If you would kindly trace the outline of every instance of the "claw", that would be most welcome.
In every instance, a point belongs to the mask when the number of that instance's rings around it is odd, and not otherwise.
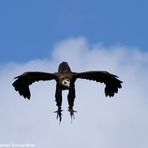
[[[72,109],[68,109],[69,113],[70,111],[71,121],[73,120],[71,119],[75,119],[74,113],[78,112]]]
[[[59,118],[60,123],[62,119],[62,111],[64,111],[60,108],[59,107],[57,111],[54,111],[54,113],[57,113],[57,120]]]

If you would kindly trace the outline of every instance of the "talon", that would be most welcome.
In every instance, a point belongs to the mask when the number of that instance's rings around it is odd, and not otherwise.
[[[70,113],[71,119],[75,119],[74,113],[78,112],[72,109],[68,109],[68,110]]]
[[[59,107],[57,111],[54,111],[54,113],[57,113],[57,120],[59,118],[60,123],[62,119],[62,111],[64,111],[60,108]]]

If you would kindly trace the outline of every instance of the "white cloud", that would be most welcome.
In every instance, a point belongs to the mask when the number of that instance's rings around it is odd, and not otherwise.
[[[0,102],[1,106],[0,113],[1,118],[0,131],[0,144],[7,143],[7,144],[14,143],[24,144],[29,143],[35,144],[37,148],[43,147],[46,148],[50,147],[55,148],[59,147],[64,148],[70,147],[73,148],[77,147],[96,148],[100,147],[103,148],[148,148],[148,143],[147,139],[148,135],[148,107],[147,109],[148,102],[146,96],[147,96],[148,70],[146,67],[148,64],[148,53],[143,53],[138,49],[130,48],[123,46],[118,46],[106,47],[98,43],[90,45],[85,38],[79,37],[81,38],[75,38],[69,39],[57,44],[54,49],[52,55],[52,60],[48,59],[38,60],[33,60],[23,64],[10,63],[7,65],[2,65],[0,73],[0,95],[1,97]],[[75,110],[77,110],[76,118],[71,125],[71,123],[69,115],[67,111],[67,97],[66,99],[67,92],[63,92],[63,119],[60,126],[53,111],[57,109],[54,101],[55,83],[54,81],[48,82],[41,82],[33,84],[30,88],[32,96],[30,101],[26,100],[19,96],[17,92],[15,92],[12,86],[13,78],[14,77],[26,71],[45,71],[56,72],[59,62],[64,61],[68,61],[73,71],[98,70],[105,70],[118,75],[121,80],[123,80],[123,87],[114,98],[106,98],[104,94],[104,85],[89,81],[81,80],[76,81],[76,93]]]

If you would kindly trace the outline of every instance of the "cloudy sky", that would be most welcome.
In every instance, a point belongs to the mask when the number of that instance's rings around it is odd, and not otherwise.
[[[44,1],[34,0],[27,1],[13,0],[9,0],[5,1],[1,0],[0,3],[0,105],[0,116],[1,120],[0,127],[0,147],[8,146],[12,148],[12,144],[27,144],[33,144],[29,147],[44,148],[58,148],[74,148],[78,147],[95,148],[148,148],[148,102],[147,95],[148,73],[148,43],[147,45],[148,32],[147,28],[148,24],[147,15],[148,13],[146,0],[126,0],[122,1],[112,0],[88,0],[84,1],[80,0],[71,1],[65,0],[61,1],[57,0]],[[76,80],[76,90],[75,109],[77,112],[71,125],[70,115],[67,111],[67,91],[63,92],[63,119],[60,125],[53,111],[57,110],[54,97],[55,89],[55,82],[39,82],[31,85],[31,100],[29,101],[22,98],[14,89],[11,84],[13,83],[14,77],[26,71],[45,71],[53,72],[57,71],[58,64],[62,61],[67,61],[73,71],[101,70],[105,70],[117,75],[123,82],[123,88],[112,98],[106,98],[104,94],[104,85],[84,80]]]

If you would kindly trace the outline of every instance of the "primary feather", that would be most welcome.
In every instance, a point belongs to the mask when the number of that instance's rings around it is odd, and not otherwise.
[[[118,77],[115,75],[108,73],[110,72],[102,71],[87,71],[89,72],[75,73],[75,79],[79,78],[84,79],[92,80],[97,82],[104,83],[106,85],[105,90],[105,94],[106,96],[110,96],[110,97],[114,96],[115,95],[113,94],[118,92],[118,88],[121,88],[122,87],[121,84],[123,82],[117,79]]]
[[[42,72],[26,72],[21,75],[14,78],[17,80],[12,84],[15,88],[15,90],[19,92],[20,95],[23,95],[24,98],[26,98],[30,99],[31,93],[30,95],[29,85],[30,85],[36,81],[44,80],[42,81],[56,79],[56,75],[54,74]]]

